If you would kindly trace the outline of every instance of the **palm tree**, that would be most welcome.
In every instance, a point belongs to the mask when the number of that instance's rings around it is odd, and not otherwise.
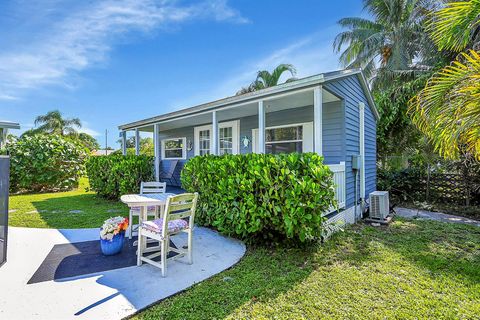
[[[447,158],[458,158],[462,152],[469,152],[480,161],[480,54],[473,49],[459,54],[454,62],[433,75],[423,90],[419,92],[415,98],[410,101],[410,110],[414,122],[433,142],[437,151]],[[480,0],[450,2],[444,8],[434,13],[429,22],[429,29],[435,42],[440,49],[459,51],[463,50],[467,47],[474,48],[478,45],[480,25]]]
[[[78,131],[74,128],[81,128],[82,124],[79,118],[63,119],[61,112],[57,110],[49,111],[46,115],[37,116],[35,120],[35,125],[42,124],[34,130],[37,132],[41,132],[58,134],[63,136],[70,135],[76,135]]]
[[[381,75],[393,76],[411,74],[415,71],[425,69],[423,64],[414,65],[413,61],[420,56],[427,56],[432,46],[431,42],[428,38],[423,26],[426,15],[434,6],[435,1],[421,0],[364,0],[364,8],[375,20],[355,17],[341,19],[338,23],[341,27],[348,29],[337,35],[334,41],[334,51],[341,52],[340,61],[343,66],[349,68],[362,68],[367,76],[371,78]]]
[[[237,94],[238,95],[259,90],[270,87],[278,85],[281,77],[285,72],[288,72],[293,76],[284,82],[290,82],[296,80],[295,76],[296,74],[296,70],[294,66],[290,64],[279,64],[271,73],[267,70],[259,71],[257,72],[257,76],[255,80],[247,87],[242,88]]]

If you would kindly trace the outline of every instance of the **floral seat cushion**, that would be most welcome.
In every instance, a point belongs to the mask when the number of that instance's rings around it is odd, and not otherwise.
[[[132,211],[139,212],[141,211],[141,207],[131,207],[130,211],[131,210]],[[154,206],[148,206],[147,209],[148,212],[153,211],[154,211],[156,207]]]
[[[142,222],[142,228],[143,228],[152,232],[158,233],[160,234],[162,233],[163,225],[163,219],[161,218],[159,219],[152,220],[150,221],[146,221]],[[188,228],[189,227],[188,222],[182,219],[175,219],[177,220],[172,220],[168,222],[168,233],[175,233]]]

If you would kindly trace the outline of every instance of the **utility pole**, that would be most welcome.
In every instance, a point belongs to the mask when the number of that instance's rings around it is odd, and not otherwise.
[[[108,145],[108,131],[109,130],[105,129],[105,155],[108,155],[108,149],[107,151]]]

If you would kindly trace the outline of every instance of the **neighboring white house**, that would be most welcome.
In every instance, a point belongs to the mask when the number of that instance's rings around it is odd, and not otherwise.
[[[100,150],[95,150],[91,152],[91,155],[94,156],[104,156],[109,155],[113,153],[118,150],[110,149],[98,149]]]
[[[20,129],[20,127],[19,123],[16,123],[8,121],[0,121],[0,148],[3,147],[6,142],[7,138],[8,130],[11,129]]]

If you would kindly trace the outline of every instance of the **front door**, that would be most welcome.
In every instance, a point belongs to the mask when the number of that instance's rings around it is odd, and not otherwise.
[[[219,155],[226,154],[239,154],[239,120],[219,123],[218,128],[218,141],[217,143]],[[212,138],[213,140],[212,129],[212,125],[205,125],[207,126],[195,127],[194,134],[195,143],[194,145],[195,155],[213,154],[212,145],[213,147]]]

